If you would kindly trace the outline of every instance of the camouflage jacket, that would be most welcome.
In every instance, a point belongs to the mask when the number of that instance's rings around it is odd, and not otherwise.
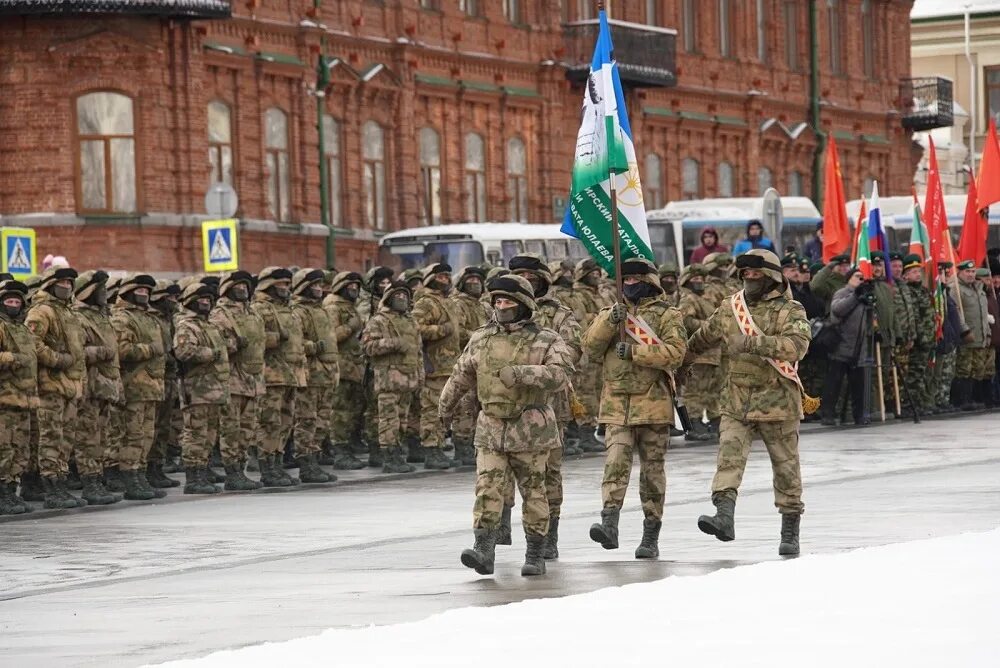
[[[460,348],[464,349],[470,339],[473,332],[483,326],[490,317],[489,308],[484,305],[480,299],[456,290],[448,298],[448,303],[451,310],[456,316],[459,322]]]
[[[565,304],[572,309],[582,329],[586,330],[602,308],[609,305],[602,298],[596,289],[581,282],[576,282],[572,291],[570,303]]]
[[[809,285],[813,296],[822,301],[825,305],[825,310],[828,314],[835,293],[847,284],[847,278],[833,270],[837,263],[831,262],[818,271],[812,278]]]
[[[696,332],[703,323],[709,319],[717,307],[706,295],[699,295],[684,287],[680,288],[681,297],[679,306],[686,332]],[[713,349],[700,354],[694,359],[693,363],[719,366],[721,355],[719,349]]]
[[[173,352],[174,326],[174,317],[168,315],[155,308],[149,307],[148,312],[157,323],[159,325],[164,347],[164,375],[165,383],[175,382],[178,377],[179,366],[178,361]]]
[[[876,279],[873,283],[873,290],[875,297],[875,311],[877,319],[877,330],[882,336],[882,346],[893,346],[900,335],[899,327],[897,322],[896,307],[897,306],[894,288],[885,281]]]
[[[323,307],[321,302],[300,297],[294,297],[292,303],[292,310],[299,320],[303,334],[303,345],[307,367],[307,386],[312,387],[335,387],[339,382],[339,374],[337,342],[329,315]]]
[[[250,308],[249,304],[221,297],[210,313],[209,319],[219,330],[226,342],[230,369],[229,388],[231,395],[250,397],[262,396],[265,392],[264,375],[264,358],[265,336],[263,319]]]
[[[336,294],[331,294],[324,300],[323,305],[330,319],[333,332],[337,342],[338,362],[341,380],[362,383],[364,375],[364,359],[361,348],[360,335],[363,325],[354,303]]]
[[[292,311],[290,305],[274,298],[266,292],[255,292],[250,309],[263,320],[265,339],[265,386],[306,387],[306,363],[302,330],[299,320]]]
[[[712,275],[706,276],[705,289],[702,298],[708,301],[713,310],[718,307],[731,295],[730,286],[725,279]]]
[[[162,401],[164,397],[164,350],[161,330],[155,318],[143,307],[136,306],[123,299],[118,299],[111,308],[111,322],[117,338],[125,401]]]
[[[913,339],[914,347],[924,350],[931,350],[936,344],[936,331],[935,310],[930,291],[920,283],[913,284],[907,283],[900,286],[900,291],[908,294],[908,302],[912,305],[914,322]]]
[[[85,355],[87,367],[87,385],[85,395],[87,399],[106,401],[119,404],[123,401],[123,387],[121,378],[117,339],[108,312],[98,307],[80,302],[76,302],[73,307],[85,336]]]
[[[555,331],[541,327],[531,319],[507,325],[491,322],[474,333],[457,363],[442,392],[439,404],[439,415],[443,418],[452,414],[462,396],[474,389],[482,409],[479,414],[475,434],[475,446],[501,452],[545,451],[561,446],[559,429],[550,396],[566,391],[573,368],[571,350]],[[501,381],[500,372],[505,367],[513,368],[514,382],[509,387]]]
[[[380,306],[378,312],[369,320],[362,333],[361,344],[364,353],[369,357],[374,377],[374,390],[375,394],[417,391],[422,387],[424,380],[424,367],[422,355],[422,344],[417,324],[409,313],[405,314],[396,313],[386,306]]]
[[[599,417],[599,423],[623,426],[673,423],[672,383],[671,372],[679,367],[683,361],[687,350],[687,335],[680,310],[668,306],[660,297],[642,299],[638,306],[627,304],[628,311],[643,318],[660,340],[659,344],[634,345],[632,360],[621,360],[614,349],[619,340],[619,326],[610,321],[610,307],[602,310],[583,336],[583,347],[587,355],[596,360],[603,360],[603,385]]]
[[[23,409],[37,407],[37,364],[35,339],[24,324],[10,318],[5,313],[0,313],[0,406]]]
[[[961,300],[963,324],[962,333],[969,331],[972,335],[972,339],[968,342],[962,341],[960,345],[967,348],[984,348],[989,346],[991,341],[991,331],[988,319],[988,305],[984,287],[977,281],[971,284],[967,284],[959,281],[959,289]]]
[[[538,309],[532,318],[539,326],[556,331],[570,350],[570,360],[573,365],[577,364],[582,356],[581,339],[582,334],[580,326],[570,308],[563,306],[555,299],[546,296],[536,299]],[[567,382],[567,389],[552,396],[552,404],[557,419],[560,423],[572,420],[570,401],[571,385]]]
[[[363,326],[371,318],[374,313],[378,311],[378,305],[379,299],[373,294],[362,287],[359,292],[359,296],[356,302],[356,310]]]
[[[807,352],[811,336],[811,330],[803,307],[795,301],[786,299],[780,291],[772,291],[756,304],[748,304],[751,316],[763,335],[751,337],[748,343],[750,352],[731,353],[727,348],[728,337],[743,333],[738,325],[730,303],[726,301],[690,338],[688,342],[690,352],[698,354],[718,346],[722,347],[721,367],[724,378],[721,400],[721,413],[744,422],[776,422],[801,417],[801,392],[796,384],[780,375],[764,358],[770,358],[794,363],[802,359]]]
[[[917,320],[916,306],[913,301],[914,295],[901,283],[897,283],[893,290],[895,319],[897,328],[896,335],[904,345],[914,341],[916,332]]]
[[[565,287],[558,285],[551,285],[546,295],[546,297],[556,300],[568,308],[571,308],[570,303],[572,299],[572,288]]]
[[[462,353],[460,325],[459,319],[449,306],[446,298],[440,292],[428,289],[421,292],[414,303],[412,314],[423,342],[425,374],[427,378],[448,378],[458,357]]]
[[[229,379],[230,375],[227,344],[219,328],[208,319],[184,308],[174,316],[174,331],[173,347],[181,373],[181,406],[188,406],[205,404],[224,405],[230,401]]]
[[[681,300],[681,290],[679,287],[674,293],[670,294],[665,294],[661,297],[670,307],[680,308]]]
[[[72,399],[83,396],[86,377],[86,366],[84,350],[84,334],[78,318],[67,303],[54,297],[43,290],[35,294],[24,323],[34,335],[38,368],[38,390],[40,394],[51,393]]]

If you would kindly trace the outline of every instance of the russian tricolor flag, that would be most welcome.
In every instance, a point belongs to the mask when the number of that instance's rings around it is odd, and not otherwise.
[[[889,259],[889,246],[887,236],[881,222],[878,188],[877,180],[873,185],[870,208],[868,215],[868,233],[869,251],[881,251],[884,256],[884,263],[886,279],[889,283],[893,283]]]

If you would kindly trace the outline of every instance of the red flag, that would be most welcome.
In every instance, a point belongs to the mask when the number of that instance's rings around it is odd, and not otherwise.
[[[977,209],[977,189],[975,180],[970,180],[962,230],[957,253],[960,261],[973,260],[977,267],[982,265],[986,256],[987,233],[988,231],[985,210]]]
[[[991,117],[979,169],[978,180],[978,198],[976,208],[980,210],[984,209],[995,203],[1000,202],[1000,142],[997,135],[995,122]]]
[[[851,238],[846,208],[846,202],[843,181],[835,139],[831,134],[826,152],[824,185],[823,234],[823,263],[829,263],[832,258],[845,250],[850,243]]]
[[[933,290],[937,276],[937,263],[943,261],[951,261],[951,257],[945,257],[942,246],[942,234],[948,234],[947,216],[944,205],[943,194],[939,170],[933,138],[929,137],[930,144],[929,165],[929,170],[924,209],[930,242],[929,273],[930,282],[929,287]]]
[[[851,259],[853,264],[857,264],[863,231],[867,228],[868,224],[867,204],[862,194],[859,212],[856,222],[855,234],[853,239]],[[865,248],[869,249],[868,241],[865,241]]]

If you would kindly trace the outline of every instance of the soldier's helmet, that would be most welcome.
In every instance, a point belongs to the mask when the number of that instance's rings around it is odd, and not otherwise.
[[[356,283],[360,286],[363,281],[363,277],[359,273],[355,272],[344,271],[336,274],[333,278],[331,286],[331,291],[335,294],[347,286],[351,283]]]
[[[293,295],[301,295],[311,286],[316,283],[325,281],[325,273],[322,269],[303,268],[293,274],[291,287]]]
[[[736,258],[736,266],[741,280],[744,269],[759,269],[767,276],[777,283],[787,287],[787,282],[781,270],[780,260],[774,252],[764,249],[752,249]]]
[[[579,261],[576,265],[574,271],[574,280],[579,281],[583,279],[588,274],[596,270],[600,270],[597,264],[592,258],[586,258]]]
[[[680,274],[678,281],[678,286],[683,286],[687,284],[692,277],[699,276],[704,277],[707,273],[705,266],[699,263],[695,263],[687,266]]]
[[[715,260],[717,266],[722,267],[728,267],[732,265],[735,260],[734,256],[730,253],[726,251],[719,251]]]
[[[544,296],[548,291],[553,282],[553,278],[548,267],[539,255],[532,253],[522,253],[511,258],[508,264],[510,271],[515,274],[519,272],[529,272],[536,276],[543,282],[543,286],[535,295],[536,298]]]
[[[14,280],[14,278],[12,274],[8,272],[0,272],[0,283],[7,281]]]
[[[665,262],[658,267],[658,274],[661,279],[667,276],[672,276],[676,278],[679,276],[677,264],[673,262]]]
[[[174,281],[163,279],[158,279],[150,295],[150,302],[156,302],[174,295],[178,297],[182,294],[182,289],[180,285]],[[203,287],[212,287],[196,282],[189,284],[189,287],[193,285],[203,285]]]
[[[422,281],[424,286],[428,286],[433,280],[435,275],[442,273],[452,273],[452,268],[449,264],[441,262],[433,263],[424,268],[422,275]]]
[[[219,295],[223,296],[233,287],[241,283],[245,283],[248,288],[248,292],[252,292],[253,282],[253,277],[249,272],[242,270],[235,270],[222,275],[219,285]]]
[[[22,308],[27,303],[28,287],[23,283],[12,278],[0,281],[0,302],[11,296],[18,296],[22,301]]]
[[[52,266],[42,274],[40,283],[37,289],[46,290],[57,282],[65,280],[75,281],[78,277],[77,271],[69,267],[61,266]]]
[[[128,294],[139,288],[144,287],[149,289],[151,294],[156,286],[156,282],[154,278],[147,274],[132,274],[123,278],[120,283],[117,292],[118,297],[123,297]]]
[[[631,258],[622,262],[621,267],[622,277],[634,277],[655,287],[661,294],[663,291],[656,266],[649,260],[642,258]]]
[[[486,272],[480,267],[476,265],[465,266],[454,278],[453,283],[457,289],[461,290],[465,282],[468,278],[473,276],[478,277],[481,281],[485,281],[486,277]]]
[[[281,281],[291,281],[293,274],[290,270],[284,267],[276,266],[272,266],[264,269],[259,273],[256,290],[264,291]]]
[[[564,277],[572,279],[573,273],[573,265],[567,260],[556,260],[548,263],[547,266],[554,282]]]
[[[377,266],[369,269],[364,276],[364,286],[371,292],[375,292],[374,287],[385,278],[392,279],[394,275],[394,271],[390,267],[384,266]]]
[[[214,298],[214,289],[209,285],[199,282],[195,282],[190,284],[182,290],[179,300],[183,306],[188,307],[195,301],[206,296],[210,298]]]
[[[100,270],[91,270],[84,272],[77,277],[74,283],[74,289],[76,297],[79,301],[84,301],[93,295],[96,289],[101,285],[106,285],[109,277],[106,271]]]
[[[491,268],[487,273],[486,277],[487,283],[493,279],[501,276],[505,276],[511,273],[506,267],[495,266]]]
[[[412,305],[413,296],[413,292],[410,288],[407,283],[401,280],[395,281],[387,288],[379,301],[379,305],[386,307],[392,295],[400,291],[405,292]]]
[[[496,277],[486,283],[491,299],[501,296],[509,298],[521,304],[533,313],[538,309],[531,284],[524,278],[511,273],[503,276]]]
[[[30,301],[38,290],[40,286],[41,282],[41,276],[31,276],[24,281],[28,291],[27,293],[28,301]]]

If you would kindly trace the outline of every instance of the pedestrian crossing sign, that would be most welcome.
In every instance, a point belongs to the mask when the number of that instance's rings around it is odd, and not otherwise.
[[[238,221],[234,219],[217,220],[202,222],[202,239],[205,272],[212,272],[233,271],[239,269],[238,256]]]
[[[36,247],[35,230],[28,228],[4,227],[0,229],[0,243],[3,249],[3,257],[0,263],[0,270],[12,274],[15,278],[23,279],[36,275]]]

